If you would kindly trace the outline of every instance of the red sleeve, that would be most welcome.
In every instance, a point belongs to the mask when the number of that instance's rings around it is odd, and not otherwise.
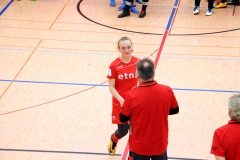
[[[172,97],[172,101],[170,109],[171,107],[172,109],[178,107],[178,103],[174,94],[173,90],[171,88]]]
[[[110,68],[108,69],[107,78],[109,79],[116,79],[116,71],[112,64],[108,67]]]
[[[120,112],[125,116],[130,116],[130,112],[131,104],[130,95],[128,94],[125,99],[122,107]]]
[[[219,133],[218,134],[217,129],[214,133],[213,140],[212,144],[211,151],[210,153],[215,155],[218,156],[225,157],[225,154],[223,149],[222,144],[220,140]]]

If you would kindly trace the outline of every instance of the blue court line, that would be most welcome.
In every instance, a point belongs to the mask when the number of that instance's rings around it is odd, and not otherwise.
[[[99,52],[100,53],[94,52],[80,52],[68,51],[50,50],[44,50],[38,49],[34,51],[37,52],[51,53],[68,54],[78,54],[93,55],[110,56],[115,56],[119,55],[114,52],[109,52],[108,54]],[[233,61],[240,61],[240,58],[215,58],[203,57],[181,56],[166,56],[162,55],[161,58],[172,59],[183,59],[200,60],[216,60]],[[0,48],[0,50],[15,51],[22,51],[31,52],[35,50],[33,49],[23,49],[5,48]],[[140,57],[145,57],[147,56],[136,54],[134,54],[135,56]],[[154,55],[150,57],[155,57],[155,55]]]
[[[240,89],[239,91],[237,90],[222,90],[208,89],[201,89],[187,88],[172,88],[173,90],[178,91],[182,91],[197,92],[213,92],[228,93],[240,93]]]
[[[20,80],[12,80],[0,79],[0,82],[7,82],[20,83],[24,83],[41,84],[45,84],[62,85],[76,86],[80,86],[97,87],[108,87],[108,85],[106,84],[94,84],[82,83],[78,83],[62,82],[52,82],[40,81],[36,81]],[[171,88],[176,91],[181,91],[198,92],[212,92],[229,93],[240,93],[240,89],[239,91],[237,90],[223,90],[209,89],[205,89],[189,88]]]
[[[167,25],[166,29],[168,32],[170,28],[173,21],[173,18],[176,11],[176,8],[173,8],[171,14]]]
[[[3,9],[0,13],[0,16],[3,14],[12,3],[14,0],[10,0],[10,1]]]
[[[175,7],[177,7],[179,0],[176,0],[174,4]]]
[[[21,83],[28,83],[43,84],[48,84],[63,85],[70,85],[85,86],[89,86],[104,87],[108,87],[108,85],[100,84],[93,84],[81,83],[77,83],[61,82],[52,82],[40,81],[36,81],[20,80],[10,80],[0,79],[0,82],[6,82]]]
[[[166,30],[167,31],[169,31],[172,23],[173,23],[173,19],[176,12],[176,7],[178,7],[179,0],[175,0],[174,7],[173,9],[172,7],[172,11],[167,25]]]

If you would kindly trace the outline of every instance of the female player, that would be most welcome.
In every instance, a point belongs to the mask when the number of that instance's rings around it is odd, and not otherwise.
[[[133,49],[132,40],[127,37],[122,37],[118,42],[118,49],[120,53],[120,56],[111,63],[109,68],[107,77],[109,80],[109,90],[113,97],[112,100],[112,122],[113,124],[117,124],[118,128],[111,136],[109,145],[108,146],[108,150],[110,155],[114,155],[116,151],[116,146],[118,142],[118,140],[125,136],[128,132],[129,127],[128,123],[121,123],[119,119],[120,111],[122,104],[123,106],[124,99],[128,92],[132,90],[133,87],[137,86],[138,80],[138,78],[136,72],[136,66],[140,59],[133,56],[132,55]]]

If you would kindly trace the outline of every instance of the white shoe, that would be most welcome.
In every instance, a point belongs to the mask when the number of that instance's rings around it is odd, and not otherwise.
[[[199,6],[195,6],[193,10],[193,14],[195,15],[199,13],[200,11],[200,7]]]
[[[207,13],[206,11],[206,16],[211,16],[213,13],[213,8],[208,8]]]

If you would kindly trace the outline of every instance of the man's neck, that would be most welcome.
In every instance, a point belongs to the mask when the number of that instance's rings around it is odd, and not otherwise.
[[[151,78],[147,80],[141,79],[143,78],[139,78],[139,84],[146,82],[154,81],[154,78]]]

